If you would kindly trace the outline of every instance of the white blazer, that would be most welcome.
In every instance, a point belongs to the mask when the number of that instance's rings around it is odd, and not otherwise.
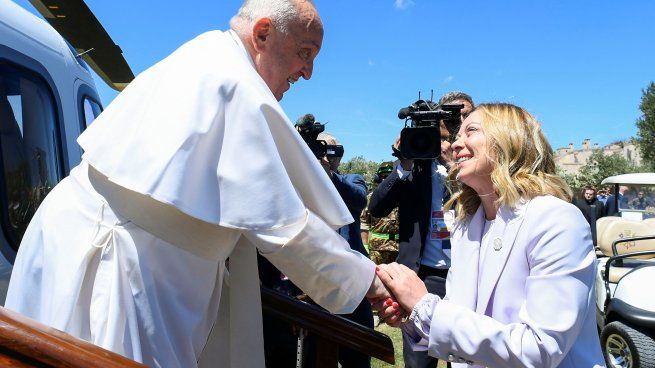
[[[592,244],[589,226],[580,211],[571,204],[551,196],[541,196],[521,204],[514,210],[504,207],[499,210],[494,224],[490,230],[491,242],[484,259],[478,284],[480,242],[484,223],[484,213],[481,206],[471,218],[455,227],[452,237],[452,263],[447,280],[447,295],[434,309],[431,322],[428,351],[431,355],[456,362],[453,367],[463,366],[467,364],[494,367],[605,367],[595,322],[594,285],[596,259]],[[491,317],[484,314],[488,310]]]

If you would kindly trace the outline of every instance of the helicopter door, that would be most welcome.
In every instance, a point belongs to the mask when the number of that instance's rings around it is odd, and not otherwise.
[[[17,65],[6,63],[0,63],[0,153],[2,157],[0,161],[0,219],[4,237],[15,252],[31,219],[41,202],[49,192],[63,177],[62,152],[60,132],[57,119],[57,106],[50,88],[38,75]]]

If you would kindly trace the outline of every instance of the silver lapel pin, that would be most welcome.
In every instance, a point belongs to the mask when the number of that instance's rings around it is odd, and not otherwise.
[[[500,251],[502,248],[502,242],[501,238],[497,237],[499,238],[495,238],[493,242],[493,247],[495,251]]]

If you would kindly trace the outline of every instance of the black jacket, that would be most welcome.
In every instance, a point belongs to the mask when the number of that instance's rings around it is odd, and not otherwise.
[[[397,262],[405,265],[414,271],[418,270],[425,245],[425,241],[428,234],[432,197],[432,184],[431,175],[432,161],[426,160],[415,161],[411,180],[400,180],[396,169],[376,188],[371,197],[368,208],[370,214],[374,217],[386,217],[394,208],[398,207],[399,239],[399,251]]]
[[[587,221],[592,226],[592,219],[598,220],[600,218],[606,216],[606,212],[605,207],[603,203],[594,198],[591,203],[586,201],[585,199],[580,199],[576,200],[574,204],[579,208]]]
[[[599,201],[595,198],[593,198],[592,202],[588,202],[584,199],[577,199],[574,203],[581,211],[583,215],[589,224],[591,229],[593,244],[595,245],[597,244],[596,225],[596,221],[600,218],[606,216],[606,211],[605,207],[602,202]]]

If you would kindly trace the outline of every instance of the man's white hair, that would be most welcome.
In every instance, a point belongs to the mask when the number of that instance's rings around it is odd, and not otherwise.
[[[327,143],[330,144],[338,145],[340,144],[336,137],[330,133],[324,132],[318,133],[317,140],[324,140],[330,142],[335,142],[333,143]]]
[[[236,15],[231,19],[230,24],[232,29],[238,32],[243,32],[251,29],[245,29],[252,27],[257,20],[267,17],[271,19],[276,29],[284,34],[288,34],[290,25],[300,17],[300,8],[298,5],[299,0],[245,0],[243,4]],[[313,0],[303,0],[313,5]]]

